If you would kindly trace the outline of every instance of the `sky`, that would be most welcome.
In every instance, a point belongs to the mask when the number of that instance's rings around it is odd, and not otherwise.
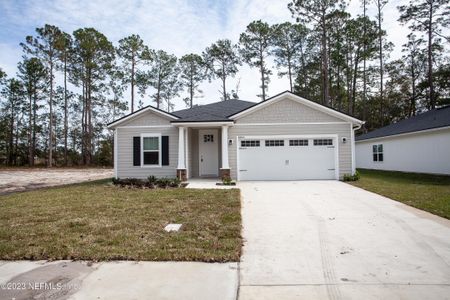
[[[70,33],[79,28],[86,27],[93,27],[103,33],[116,45],[120,39],[132,34],[138,34],[151,49],[162,49],[179,57],[188,53],[200,53],[218,39],[228,38],[237,43],[240,34],[251,21],[260,19],[271,24],[289,21],[294,22],[287,5],[291,1],[279,0],[33,0],[0,0],[0,67],[11,77],[17,72],[17,65],[23,54],[19,43],[24,41],[26,35],[34,35],[36,27],[41,27],[45,24],[52,24]],[[405,43],[409,29],[397,22],[399,15],[396,7],[408,2],[405,0],[390,0],[384,9],[384,17],[383,28],[388,32],[388,40],[394,43],[395,47],[390,58],[395,59],[401,57],[401,45]],[[256,102],[260,101],[256,95],[260,93],[258,70],[242,65],[236,77],[227,82],[229,89],[234,89],[239,81],[239,95],[241,99]],[[217,80],[210,83],[206,81],[200,87],[205,97],[196,99],[196,104],[204,104],[219,101],[220,82]],[[287,90],[289,86],[287,77],[278,78],[275,66],[270,64],[273,70],[268,92],[269,96]],[[359,0],[351,0],[348,4],[348,12],[355,16],[363,12]],[[176,109],[186,108],[182,99],[188,94],[184,92],[174,101]],[[369,5],[368,15],[375,18],[375,5]],[[148,99],[144,98],[144,105],[152,104]],[[125,92],[124,98],[129,99],[129,92]]]

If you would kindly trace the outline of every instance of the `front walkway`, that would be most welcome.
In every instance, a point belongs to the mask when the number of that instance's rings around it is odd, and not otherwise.
[[[191,178],[187,181],[188,183],[187,188],[208,189],[221,189],[238,188],[238,186],[229,186],[219,185],[215,184],[223,182],[218,178]]]
[[[240,266],[239,299],[450,299],[450,221],[338,181],[301,181],[297,182],[240,182],[243,202],[243,236],[245,241]]]

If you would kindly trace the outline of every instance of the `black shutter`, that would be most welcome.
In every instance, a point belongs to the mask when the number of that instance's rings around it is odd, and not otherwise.
[[[162,136],[162,165],[169,165],[169,136]]]
[[[137,137],[133,137],[133,166],[140,166],[141,164],[141,160],[140,155],[141,153],[140,138],[139,136]]]

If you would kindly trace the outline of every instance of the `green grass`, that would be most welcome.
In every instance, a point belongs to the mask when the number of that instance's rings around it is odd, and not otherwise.
[[[205,189],[161,189],[149,190],[120,188],[111,185],[109,180],[99,181],[0,196],[0,259],[6,260],[19,259],[76,259],[100,261],[105,260],[148,260],[203,261],[212,262],[239,261],[242,243],[241,235],[240,194],[238,189],[219,190]],[[162,229],[169,223],[183,223],[183,228],[178,232],[167,233]]]
[[[424,174],[398,172],[371,170],[366,170],[359,170],[361,177],[359,181],[349,183],[353,185],[364,189],[390,198],[448,219],[450,219],[450,176],[444,176]]]

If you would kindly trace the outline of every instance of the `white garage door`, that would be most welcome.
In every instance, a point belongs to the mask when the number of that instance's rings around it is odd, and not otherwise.
[[[238,162],[239,180],[295,180],[318,179],[336,179],[335,161],[336,151],[335,147],[336,139],[323,137],[317,138],[279,138],[261,139],[260,138],[243,138],[239,140],[238,151]]]

